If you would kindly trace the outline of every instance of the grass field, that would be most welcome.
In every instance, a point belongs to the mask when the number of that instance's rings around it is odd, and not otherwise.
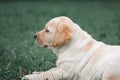
[[[50,50],[39,48],[34,42],[33,36],[35,32],[41,30],[44,26],[51,18],[59,16],[66,16],[70,17],[73,21],[79,24],[79,25],[96,39],[100,41],[102,41],[108,44],[120,44],[120,2],[114,3],[116,2],[103,3],[105,2],[58,2],[52,3],[54,2],[13,2],[9,3],[0,3],[0,80],[20,80],[21,77],[25,74],[32,73],[30,72],[37,71],[44,71],[49,69],[53,67],[55,67],[55,61],[57,58]]]

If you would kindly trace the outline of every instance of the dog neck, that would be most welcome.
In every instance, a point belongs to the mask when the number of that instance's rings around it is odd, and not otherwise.
[[[53,53],[54,53],[58,56],[60,54],[64,53],[64,51],[68,49],[70,44],[70,42],[67,42],[66,44],[59,47],[55,48],[52,47],[52,49]]]

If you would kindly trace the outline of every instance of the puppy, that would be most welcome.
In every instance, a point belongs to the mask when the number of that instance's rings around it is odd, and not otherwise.
[[[120,80],[120,46],[115,46],[107,45],[101,42],[97,41],[91,37],[88,33],[81,29],[80,26],[79,26],[70,19],[66,17],[62,16],[63,17],[58,17],[54,18],[47,23],[44,29],[36,33],[34,37],[36,39],[36,43],[42,47],[51,49],[57,56],[58,58],[56,64],[57,67],[51,69],[45,72],[33,72],[35,73],[28,75],[26,75],[23,77],[29,80],[58,80],[62,79],[67,80]]]

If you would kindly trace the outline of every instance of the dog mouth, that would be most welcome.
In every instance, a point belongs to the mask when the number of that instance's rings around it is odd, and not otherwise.
[[[49,46],[47,45],[42,46],[45,48],[46,48]]]
[[[45,41],[40,37],[36,35],[34,35],[35,43],[39,46],[44,48],[48,48],[48,43]]]
[[[49,45],[45,42],[44,42],[40,39],[36,39],[35,42],[38,46],[45,48],[49,47],[47,46]]]

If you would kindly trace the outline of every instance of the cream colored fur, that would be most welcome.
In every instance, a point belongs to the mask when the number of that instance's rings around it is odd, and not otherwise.
[[[26,78],[29,80],[57,80],[61,79],[70,80],[73,78],[73,80],[120,80],[120,46],[115,46],[107,45],[101,42],[97,41],[91,37],[88,33],[81,29],[78,25],[68,18],[66,17],[56,17],[48,22],[45,28],[47,27],[48,28],[52,31],[52,33],[48,33],[44,36],[46,36],[46,40],[47,42],[43,45],[47,45],[49,49],[50,49],[56,54],[58,58],[56,62],[56,67],[44,72],[34,72],[34,73],[29,75],[25,75],[25,79]],[[69,26],[72,30],[72,38],[62,45],[60,46],[54,47],[52,46],[53,40],[56,30],[57,27],[56,27],[58,23],[63,23],[65,20],[66,22],[64,23],[72,25],[70,26]],[[42,45],[44,44],[39,43],[39,41],[37,41],[38,45],[44,46]],[[39,32],[36,34],[40,33],[41,34],[43,33]],[[63,19],[62,21],[59,19]]]

